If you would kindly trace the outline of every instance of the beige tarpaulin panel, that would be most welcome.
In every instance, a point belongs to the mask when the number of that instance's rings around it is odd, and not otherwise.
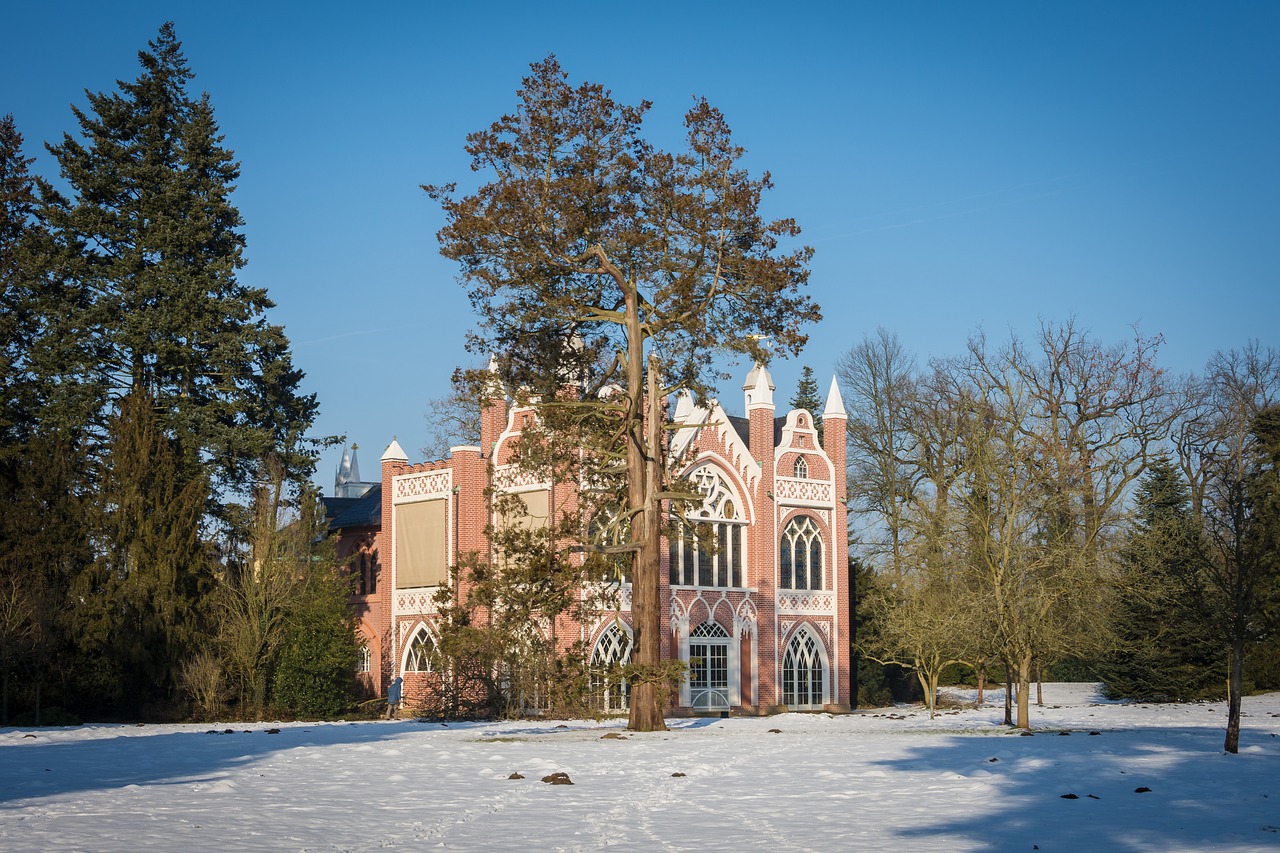
[[[446,582],[448,574],[448,502],[445,498],[420,502],[396,505],[395,510],[396,562],[396,588],[410,588],[438,585]]]
[[[525,504],[525,516],[518,521],[519,525],[532,529],[539,529],[546,528],[549,523],[549,491],[541,491],[523,492],[518,495]]]

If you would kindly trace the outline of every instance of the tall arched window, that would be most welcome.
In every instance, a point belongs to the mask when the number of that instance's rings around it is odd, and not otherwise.
[[[798,456],[794,465],[794,477],[798,479],[807,479],[809,475],[809,471],[807,462],[803,456]]]
[[[597,643],[591,659],[591,682],[592,694],[598,697],[605,712],[626,711],[629,707],[629,685],[617,670],[629,662],[632,644],[631,635],[616,623],[603,632]]]
[[[615,546],[626,545],[629,541],[629,523],[616,513],[606,509],[601,509],[592,518],[588,526],[588,543],[597,546]],[[609,554],[593,553],[589,555],[598,567],[601,573],[597,576],[610,583],[631,583],[632,554],[622,552]]]
[[[362,550],[348,559],[348,575],[351,581],[351,594],[358,596],[367,595],[366,580],[366,557]]]
[[[720,473],[709,465],[693,471],[689,478],[697,490],[705,496],[703,504],[687,515],[670,542],[670,582],[674,585],[717,587],[742,587],[745,544],[745,520],[741,517],[728,484]]]
[[[729,678],[728,657],[729,635],[722,626],[712,620],[698,625],[690,634],[689,659],[690,699],[693,708],[705,710],[725,710],[729,708]]]
[[[824,666],[817,642],[807,628],[802,628],[792,638],[784,654],[782,675],[783,689],[783,704],[790,708],[820,708],[824,702]]]
[[[780,543],[780,570],[779,587],[783,589],[820,590],[824,588],[823,577],[823,550],[821,533],[814,520],[808,516],[802,515],[794,518],[784,528]]]
[[[372,668],[372,656],[370,648],[367,643],[363,643],[358,650],[357,667],[357,672],[362,673],[369,673]]]
[[[404,672],[423,672],[432,671],[435,648],[434,642],[424,625],[417,630],[409,644],[405,659]]]

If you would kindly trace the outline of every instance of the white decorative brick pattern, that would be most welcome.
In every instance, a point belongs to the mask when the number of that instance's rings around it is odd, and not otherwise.
[[[433,614],[437,612],[437,607],[434,598],[436,588],[429,587],[420,589],[397,591],[395,599],[395,611],[396,615],[411,614]]]
[[[804,613],[833,613],[835,602],[834,594],[829,592],[806,592],[797,591],[778,593],[778,612],[799,614]]]
[[[395,478],[394,499],[396,503],[415,498],[441,496],[448,495],[452,488],[452,469],[405,475]]]
[[[776,477],[774,492],[776,498],[780,501],[794,501],[812,503],[828,503],[832,502],[833,488],[831,483],[817,480]]]
[[[495,471],[494,478],[495,488],[499,491],[511,491],[532,486],[541,486],[549,489],[549,483],[536,472],[524,471],[515,466],[503,466]]]

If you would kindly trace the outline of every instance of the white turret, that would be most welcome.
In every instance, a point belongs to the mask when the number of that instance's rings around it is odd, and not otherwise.
[[[848,416],[844,406],[840,390],[835,376],[833,376],[827,401],[822,416],[824,420],[828,418],[844,418]]]
[[[398,442],[393,436],[393,440],[384,452],[380,461],[385,462],[391,461],[400,462],[407,462],[408,458],[406,453],[398,443]]]
[[[757,363],[747,375],[743,388],[745,395],[745,407],[748,412],[752,409],[758,407],[773,407],[773,392],[775,388],[767,368]]]

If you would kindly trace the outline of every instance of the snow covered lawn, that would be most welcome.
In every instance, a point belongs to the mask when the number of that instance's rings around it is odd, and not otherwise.
[[[1240,755],[1221,753],[1225,712],[1223,703],[1168,706],[1117,705],[1100,700],[1093,685],[1045,685],[1045,708],[1032,708],[1035,736],[1024,737],[1001,728],[999,705],[946,713],[932,721],[917,707],[843,716],[789,714],[769,718],[677,719],[668,733],[629,735],[620,722],[526,722],[440,725],[407,721],[268,725],[94,725],[71,729],[0,729],[0,850],[169,851],[443,849],[462,850],[851,850],[1129,851],[1280,850],[1280,693],[1246,699]],[[541,776],[567,772],[573,785],[542,784]]]

